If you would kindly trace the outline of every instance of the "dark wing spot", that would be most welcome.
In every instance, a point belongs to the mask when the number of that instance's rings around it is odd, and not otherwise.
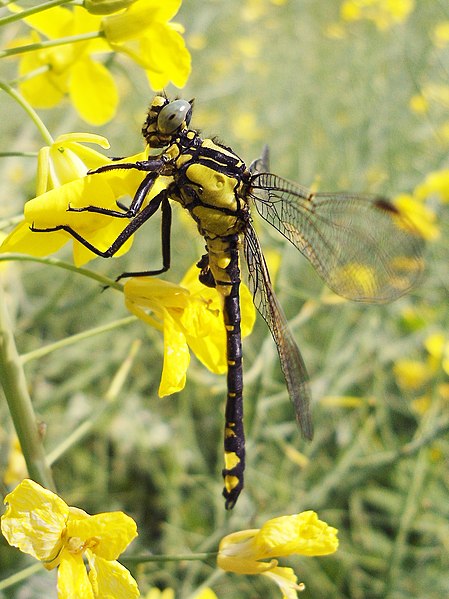
[[[399,216],[400,214],[399,210],[390,202],[388,200],[381,198],[380,198],[375,201],[375,206],[380,210],[394,214]]]

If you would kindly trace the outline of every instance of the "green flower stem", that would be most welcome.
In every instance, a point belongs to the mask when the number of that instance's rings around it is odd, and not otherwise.
[[[34,574],[42,570],[44,568],[40,562],[37,562],[6,578],[0,581],[0,592],[16,584],[25,580]]]
[[[30,477],[34,480],[50,490],[56,490],[50,468],[47,463],[41,437],[38,430],[38,424],[27,388],[27,384],[21,361],[17,351],[9,317],[6,306],[6,297],[2,286],[0,284],[0,379],[15,428],[27,466]]]
[[[26,152],[14,151],[11,151],[7,152],[0,152],[0,158],[17,157],[22,157],[37,158],[38,154],[37,152]],[[18,222],[23,219],[23,215],[19,216],[21,217],[16,217]]]
[[[0,89],[2,89],[12,97],[25,111],[30,117],[35,124],[44,140],[47,145],[53,145],[53,139],[51,135],[40,118],[31,106],[18,92],[5,82],[0,80]]]
[[[37,50],[81,42],[99,38],[106,37],[103,31],[96,31],[52,40],[42,40],[42,41],[27,45],[8,49],[0,51],[0,58],[21,54]]]
[[[27,353],[21,355],[22,365],[33,360],[42,358],[44,356],[68,346],[75,344],[83,340],[94,336],[129,324],[136,321],[138,317],[132,316],[128,316],[117,321],[93,328],[78,334],[67,337],[57,342],[49,344]]]
[[[70,0],[51,0],[51,1],[41,4],[37,6],[26,9],[16,13],[13,13],[4,17],[0,18],[0,27],[22,19],[29,16],[60,5],[71,3],[74,1]]]
[[[120,557],[120,562],[124,565],[133,565],[142,563],[155,562],[180,561],[204,561],[210,559],[215,559],[217,555],[217,552],[205,552],[203,553],[171,555],[164,554],[158,555],[145,555],[147,554],[128,556]]]
[[[72,264],[55,258],[43,257],[37,257],[26,255],[10,253],[6,253],[0,256],[0,262],[5,261],[29,261],[54,266],[77,273],[92,279],[98,282],[105,287],[113,288],[122,291],[123,289],[123,285],[111,279],[84,268],[77,267]]]
[[[120,366],[112,380],[105,396],[106,401],[103,407],[94,415],[90,417],[80,425],[54,449],[48,453],[47,457],[49,464],[53,464],[57,460],[74,446],[79,444],[83,438],[101,425],[114,414],[116,408],[120,406],[121,391],[128,375],[135,357],[141,346],[140,340],[135,340],[132,344],[127,356]]]

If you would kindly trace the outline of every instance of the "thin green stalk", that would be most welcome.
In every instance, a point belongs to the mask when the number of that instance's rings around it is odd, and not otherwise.
[[[8,405],[9,409],[27,466],[28,472],[31,478],[48,489],[55,490],[54,484],[50,468],[47,463],[41,437],[39,433],[37,420],[28,391],[27,383],[20,358],[18,354],[6,305],[6,297],[2,286],[0,284],[0,379]]]
[[[91,32],[60,38],[53,40],[44,40],[35,43],[8,49],[0,51],[0,58],[9,56],[18,55],[29,52],[46,48],[56,47],[64,45],[87,41],[93,39],[105,37],[104,33],[100,30],[95,32]]]
[[[124,565],[129,565],[152,562],[182,561],[203,561],[217,557],[217,552],[205,552],[203,553],[171,555],[164,554],[158,555],[147,555],[145,554],[121,557],[120,562]]]
[[[25,18],[29,16],[43,11],[58,6],[65,4],[72,3],[73,0],[51,0],[51,1],[41,4],[37,6],[26,9],[16,13],[13,13],[4,17],[0,18],[0,27]]]
[[[0,152],[0,158],[17,157],[22,157],[37,158],[38,155],[37,152],[26,152],[14,151],[11,151],[7,152]]]
[[[135,357],[140,349],[141,344],[140,340],[135,340],[132,344],[127,356],[120,366],[113,379],[105,395],[106,402],[101,410],[96,414],[81,424],[53,450],[49,452],[47,458],[51,465],[74,446],[79,444],[82,439],[92,432],[97,426],[104,424],[105,420],[113,415],[114,409],[118,407],[122,389],[128,376]]]
[[[123,285],[111,279],[84,268],[78,267],[72,264],[55,258],[47,257],[38,257],[12,253],[6,253],[0,256],[0,262],[5,261],[29,261],[54,266],[80,274],[96,281],[106,288],[113,288],[123,292]]]
[[[25,111],[29,115],[31,119],[35,124],[44,140],[47,145],[53,145],[53,139],[51,135],[38,115],[27,101],[13,88],[5,82],[0,80],[0,89],[2,89],[12,97]]]
[[[70,336],[53,343],[49,344],[27,353],[21,355],[22,364],[38,359],[55,351],[58,351],[66,347],[77,343],[82,340],[90,338],[94,336],[129,324],[137,320],[137,316],[128,316],[119,320],[84,331],[81,333]]]
[[[25,580],[34,574],[43,569],[42,563],[37,562],[10,576],[0,581],[0,592],[16,584]]]

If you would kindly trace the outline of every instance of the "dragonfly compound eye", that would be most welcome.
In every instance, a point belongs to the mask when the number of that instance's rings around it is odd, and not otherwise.
[[[185,123],[184,126],[188,126],[190,121],[192,109],[191,104],[184,100],[175,100],[164,107],[160,112],[157,122],[157,126],[159,131],[164,134],[172,134]]]

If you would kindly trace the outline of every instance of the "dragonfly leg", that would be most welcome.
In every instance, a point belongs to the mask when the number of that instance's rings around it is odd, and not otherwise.
[[[161,205],[161,212],[162,216],[161,227],[161,237],[162,259],[163,265],[161,269],[132,272],[125,272],[117,277],[116,282],[123,278],[143,276],[153,276],[161,274],[169,270],[171,262],[171,233],[172,211],[168,198],[163,198]]]
[[[163,200],[167,198],[167,190],[162,190],[158,195],[154,197],[146,207],[136,215],[109,247],[104,251],[97,248],[71,227],[68,225],[60,225],[49,228],[38,228],[33,225],[29,228],[35,232],[47,232],[64,231],[68,233],[88,249],[98,256],[107,258],[113,256],[123,245],[156,211],[160,206]]]

